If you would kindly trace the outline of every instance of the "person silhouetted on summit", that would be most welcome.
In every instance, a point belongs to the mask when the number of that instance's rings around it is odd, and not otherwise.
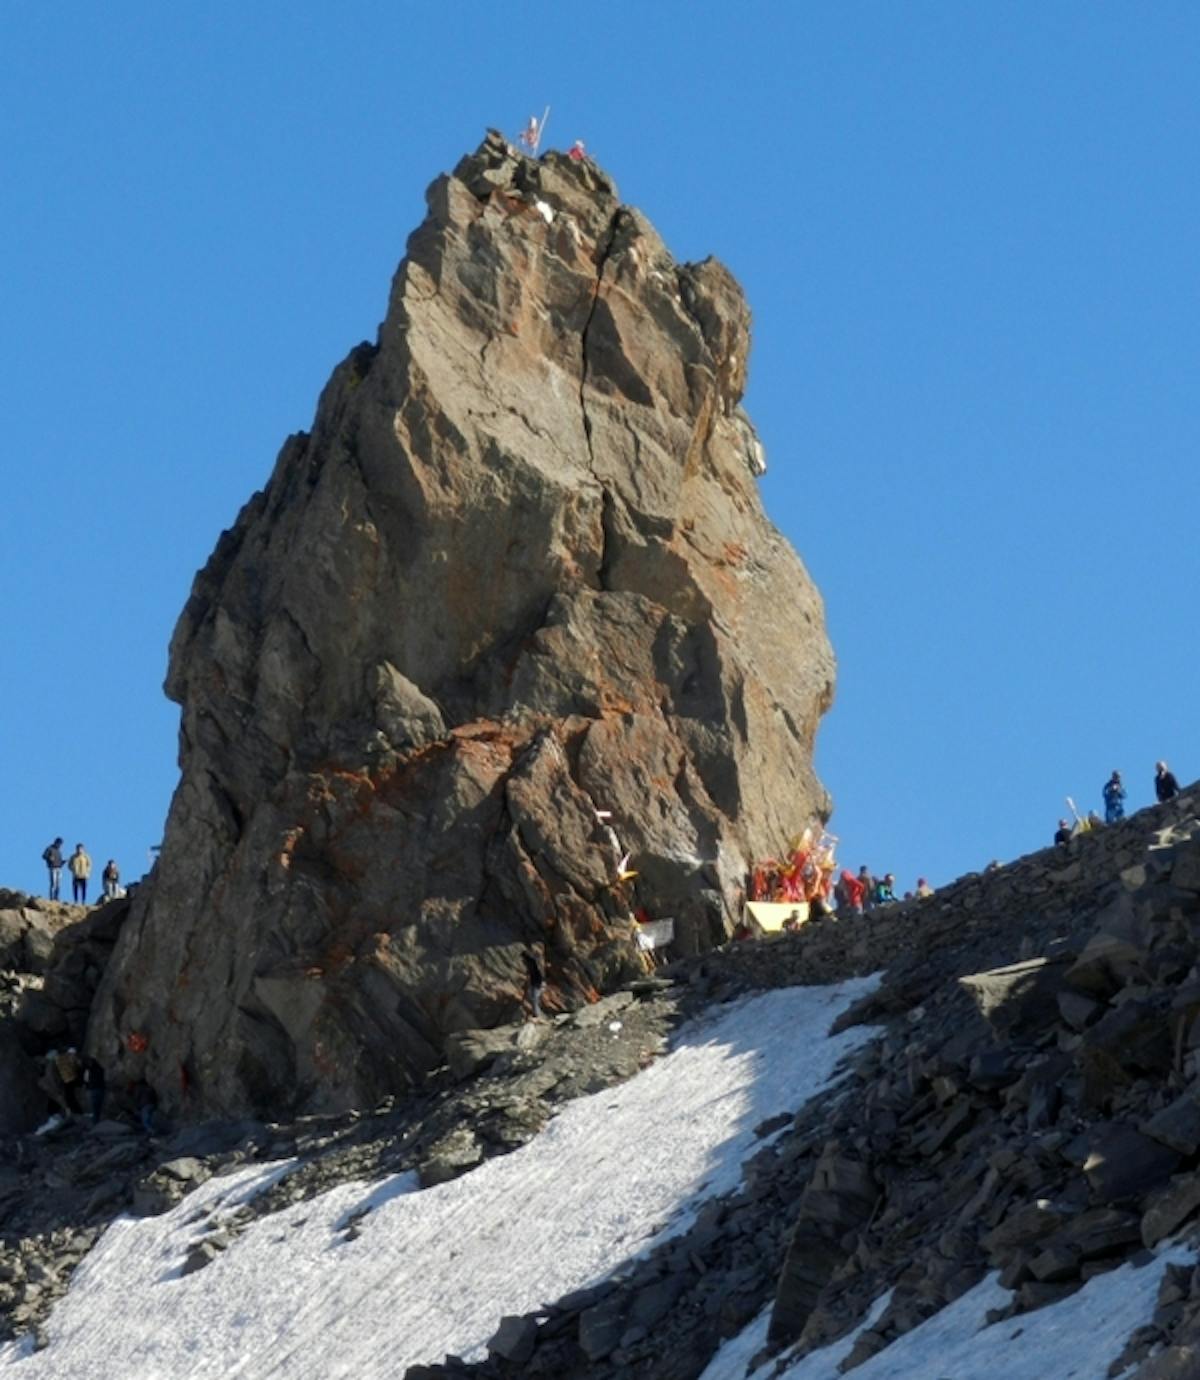
[[[63,839],[58,836],[43,852],[42,857],[48,868],[48,898],[53,901],[59,900],[60,894],[61,874],[64,863],[62,851]]]
[[[1174,774],[1169,771],[1165,762],[1160,761],[1156,764],[1155,789],[1157,799],[1160,803],[1164,803],[1174,798],[1179,792],[1179,786]]]
[[[1114,770],[1110,778],[1103,788],[1103,798],[1105,806],[1105,823],[1111,824],[1122,821],[1124,817],[1124,803],[1126,796],[1126,791],[1123,785],[1119,771]]]
[[[1054,841],[1055,845],[1065,845],[1070,843],[1072,836],[1072,829],[1066,818],[1060,818],[1058,822],[1058,827],[1054,835]]]
[[[73,899],[76,904],[86,904],[88,880],[91,874],[92,861],[80,842],[67,862],[72,875],[72,883]]]

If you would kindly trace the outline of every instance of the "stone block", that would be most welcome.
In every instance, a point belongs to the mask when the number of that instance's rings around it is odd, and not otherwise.
[[[1176,1099],[1153,1117],[1141,1128],[1147,1135],[1186,1156],[1194,1155],[1200,1148],[1200,1102],[1190,1092]]]
[[[1019,1070],[1010,1050],[1002,1048],[994,1048],[981,1051],[974,1056],[969,1065],[968,1080],[971,1086],[982,1091],[994,1091],[1009,1085],[1019,1076]]]
[[[516,1034],[515,1027],[503,1027],[495,1030],[483,1030],[477,1029],[454,1032],[445,1038],[445,1048],[447,1063],[452,1076],[458,1081],[463,1081],[486,1068],[500,1054],[513,1048]]]
[[[1067,1220],[1061,1229],[1050,1238],[1048,1244],[1069,1246],[1083,1262],[1125,1253],[1140,1240],[1139,1219],[1135,1213],[1108,1207],[1088,1209]]]
[[[1066,1220],[1066,1215],[1048,1203],[1037,1201],[1021,1204],[998,1225],[981,1238],[981,1244],[990,1257],[1006,1256],[1011,1251],[1039,1242],[1059,1229]]]
[[[674,1306],[684,1289],[686,1281],[681,1275],[669,1275],[652,1283],[639,1291],[634,1300],[630,1315],[631,1322],[648,1330],[652,1328],[666,1316]]]
[[[1057,999],[1060,1015],[1064,1022],[1074,1030],[1081,1031],[1098,1019],[1107,1008],[1103,1002],[1075,989],[1065,988],[1057,994]]]
[[[1177,888],[1193,892],[1200,892],[1200,849],[1194,842],[1179,850],[1171,874],[1171,885]]]
[[[1107,1000],[1122,988],[1128,980],[1141,971],[1145,956],[1143,949],[1130,938],[1123,935],[1100,931],[1092,936],[1077,960],[1065,973],[1064,980],[1067,985],[1098,998]]]
[[[1195,1380],[1200,1374],[1200,1349],[1190,1344],[1174,1344],[1152,1357],[1128,1376],[1128,1380]]]
[[[958,982],[973,996],[980,1014],[996,1029],[1003,1031],[1018,1029],[1026,1032],[1044,1027],[1058,1018],[1056,995],[1067,967],[1065,957],[1037,957],[1024,962],[961,977]]]
[[[1029,1271],[1038,1282],[1061,1282],[1078,1277],[1080,1258],[1078,1254],[1064,1245],[1051,1245],[1033,1257],[1029,1262]]]
[[[432,1187],[458,1177],[481,1162],[483,1158],[483,1152],[473,1132],[469,1128],[463,1127],[452,1132],[434,1146],[418,1168],[419,1178],[422,1188]]]
[[[533,1317],[517,1315],[502,1316],[499,1326],[487,1343],[487,1351],[515,1364],[522,1365],[531,1358],[537,1339],[538,1325]]]
[[[625,1329],[624,1302],[619,1298],[611,1297],[579,1314],[578,1345],[590,1361],[599,1361],[610,1355],[617,1346]]]
[[[1180,1163],[1178,1153],[1121,1123],[1101,1123],[1087,1131],[1088,1152],[1082,1167],[1096,1202],[1105,1203],[1142,1194],[1165,1180]]]
[[[1174,1178],[1150,1198],[1141,1220],[1140,1234],[1142,1243],[1149,1249],[1171,1235],[1200,1209],[1200,1174],[1186,1174]]]

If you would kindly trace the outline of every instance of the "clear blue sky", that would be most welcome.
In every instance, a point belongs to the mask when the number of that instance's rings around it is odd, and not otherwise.
[[[279,2],[174,6],[131,0],[119,5],[6,5],[1,12],[0,408],[3,468],[0,886],[41,887],[40,849],[57,833],[138,875],[174,790],[177,711],[161,694],[168,639],[196,569],[269,470],[286,434],[308,426],[330,367],[376,327],[426,185],[495,124],[510,133],[551,102],[550,145],[582,137],[682,260],[716,254],[742,279],[757,320],[748,405],[769,451],[765,501],[822,588],[839,667],[837,699],[818,746],[846,862],[939,881],[1047,842],[1068,791],[1088,807],[1113,766],[1127,773],[1133,805],[1147,802],[1155,757],[1166,756],[1185,781],[1200,776],[1196,640],[1200,323],[1200,5],[1017,0],[1010,3],[611,3],[605,6]]]

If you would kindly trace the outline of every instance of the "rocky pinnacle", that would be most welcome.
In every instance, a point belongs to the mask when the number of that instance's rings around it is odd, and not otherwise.
[[[157,868],[137,896],[97,995],[88,1041],[117,1077],[147,1074],[170,1111],[184,1114],[342,1110],[406,1090],[443,1061],[448,1035],[513,1019],[525,985],[522,948],[545,954],[548,1011],[577,1007],[639,971],[629,906],[676,920],[677,952],[696,953],[727,937],[750,858],[778,849],[829,805],[812,769],[812,737],[832,694],[833,666],[819,597],[795,553],[765,517],[756,486],[762,450],[743,408],[750,317],[738,284],[717,261],[681,265],[594,163],[518,156],[495,133],[427,191],[428,216],[410,239],[376,343],[358,345],[331,375],[311,429],[286,441],[266,488],[252,497],[198,576],[173,638],[166,691],[181,705],[180,775]],[[636,895],[614,887],[619,856],[628,850]]]

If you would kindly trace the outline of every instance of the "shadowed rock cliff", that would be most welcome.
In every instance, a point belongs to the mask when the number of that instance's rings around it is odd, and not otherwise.
[[[172,641],[167,693],[182,705],[181,772],[157,869],[136,900],[94,1007],[89,1044],[128,1075],[144,1069],[169,1102],[185,1089],[193,1111],[325,1110],[379,1100],[441,1063],[447,1034],[512,1018],[522,996],[521,946],[545,943],[551,1007],[576,1005],[637,970],[628,899],[613,888],[619,853],[628,849],[647,910],[676,917],[681,950],[698,951],[725,937],[750,855],[778,848],[827,804],[811,765],[813,732],[831,697],[832,665],[819,597],[792,549],[765,518],[755,485],[762,450],[740,405],[749,346],[748,311],[737,283],[717,261],[677,266],[653,229],[594,164],[516,156],[494,135],[428,190],[429,215],[410,240],[376,344],[356,347],[323,390],[313,430],[287,440],[267,487],[250,500],[197,579]],[[131,1032],[146,1036],[145,1052],[128,1050]],[[616,844],[595,811],[611,810]]]

